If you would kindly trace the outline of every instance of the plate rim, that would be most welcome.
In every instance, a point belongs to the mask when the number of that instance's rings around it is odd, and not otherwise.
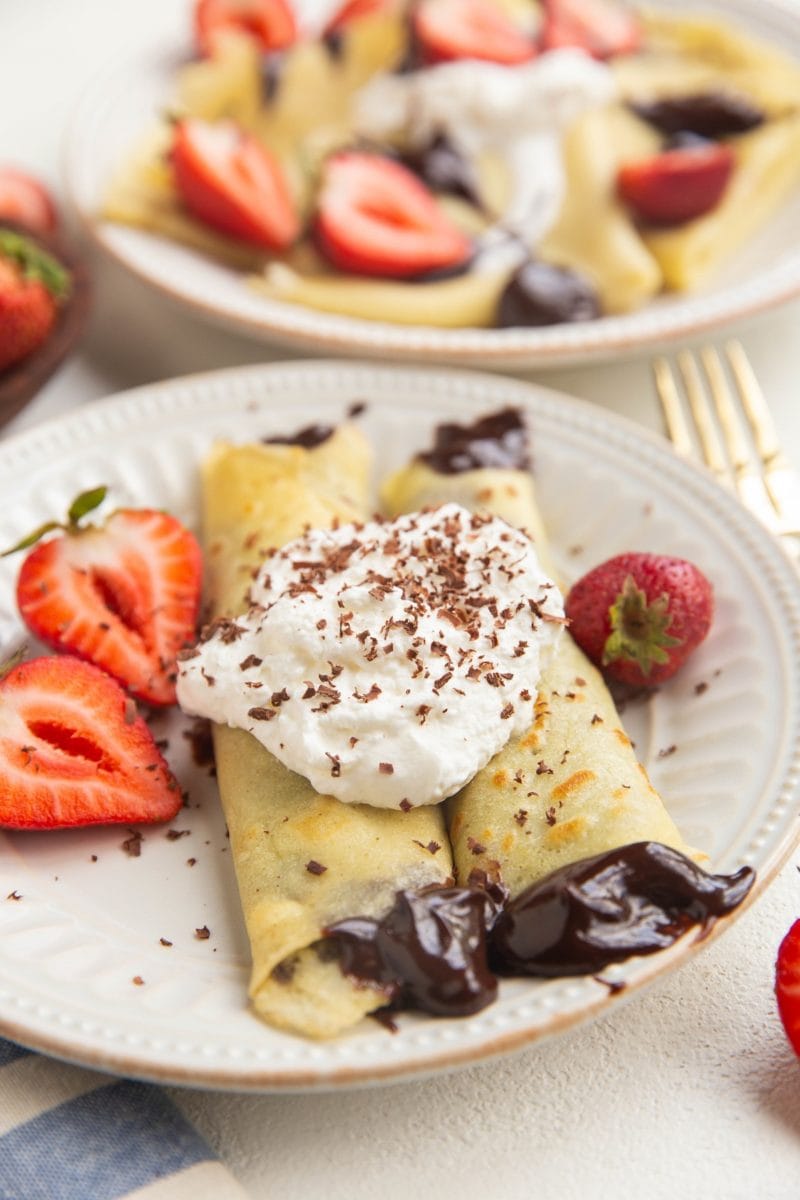
[[[690,960],[703,945],[710,944],[764,892],[800,841],[800,806],[793,813],[783,837],[758,869],[756,883],[743,905],[705,931],[693,930],[668,950],[650,958],[638,960],[636,973],[619,996],[609,990],[581,1003],[580,1008],[550,1014],[545,1027],[540,1024],[484,1035],[480,1042],[457,1047],[443,1043],[437,1052],[426,1051],[392,1063],[305,1069],[256,1068],[243,1073],[236,1065],[180,1067],[173,1063],[159,1065],[149,1047],[137,1053],[113,1049],[111,1043],[93,1048],[81,1044],[81,1037],[36,1031],[0,1010],[0,1034],[34,1050],[103,1071],[114,1072],[162,1083],[255,1093],[283,1091],[328,1090],[421,1077],[486,1060],[560,1034],[608,1010],[613,1002],[625,1001],[665,973]],[[207,371],[142,385],[81,406],[0,441],[0,466],[26,453],[26,447],[76,426],[70,436],[77,439],[97,419],[114,413],[123,424],[141,412],[141,403],[154,396],[165,403],[177,418],[187,411],[192,392],[198,387],[217,401],[232,381],[267,381],[289,374],[312,386],[315,376],[342,374],[352,377],[351,390],[364,390],[364,378],[380,376],[387,382],[400,379],[453,381],[463,388],[481,384],[496,392],[515,394],[535,419],[537,404],[568,405],[567,421],[573,412],[595,425],[611,423],[621,433],[645,441],[679,475],[697,480],[728,509],[733,509],[739,527],[744,526],[793,594],[796,609],[794,635],[800,640],[800,577],[782,546],[700,466],[673,460],[666,440],[633,420],[547,386],[473,371],[326,360],[280,362]],[[794,740],[791,764],[777,794],[795,796],[800,785],[800,735]],[[148,422],[157,419],[157,414],[147,414]]]
[[[412,355],[420,362],[495,368],[553,368],[571,363],[614,359],[672,344],[686,337],[734,327],[800,297],[800,252],[719,291],[685,293],[669,308],[651,304],[635,312],[606,316],[594,321],[526,329],[443,328],[372,322],[264,297],[264,317],[217,305],[195,287],[180,287],[152,273],[124,243],[126,233],[148,238],[204,259],[204,255],[156,233],[102,220],[82,196],[77,164],[83,140],[82,127],[90,113],[104,111],[96,96],[107,91],[108,81],[138,70],[157,71],[148,54],[141,50],[135,57],[122,56],[87,82],[68,119],[62,159],[62,176],[69,205],[92,244],[133,277],[168,300],[208,322],[270,344],[328,354],[355,354],[368,357]],[[761,36],[775,45],[778,30],[768,28],[774,19],[796,28],[797,57],[800,66],[800,8],[790,0],[736,0],[731,22],[751,21],[756,28],[768,26]],[[699,11],[724,16],[729,5],[721,0],[702,0]],[[670,0],[647,0],[658,7],[670,8]]]

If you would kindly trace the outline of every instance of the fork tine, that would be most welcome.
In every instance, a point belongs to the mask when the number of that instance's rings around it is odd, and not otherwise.
[[[737,341],[729,341],[726,346],[726,351],[742,404],[751,428],[757,451],[763,466],[764,481],[778,518],[781,533],[800,535],[800,479],[782,452],[773,420],[765,398],[741,344]]]
[[[730,457],[734,473],[736,488],[743,503],[773,531],[778,533],[780,526],[779,514],[767,490],[763,474],[755,468],[751,447],[745,422],[734,400],[733,394],[716,350],[712,347],[705,347],[701,352],[701,358],[709,383],[719,422]]]
[[[670,439],[677,453],[682,457],[692,459],[695,454],[694,446],[671,367],[665,358],[659,357],[652,362],[657,392],[660,397]]]
[[[732,479],[720,436],[712,415],[707,392],[702,382],[695,358],[689,351],[682,351],[678,356],[678,363],[682,374],[688,402],[697,428],[706,463],[721,483],[728,487],[732,487]]]

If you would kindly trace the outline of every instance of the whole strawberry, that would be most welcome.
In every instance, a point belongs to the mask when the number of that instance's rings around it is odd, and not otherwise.
[[[776,968],[775,990],[779,1013],[790,1042],[796,1053],[800,1056],[800,918],[792,926],[782,942],[778,952]]]
[[[609,679],[634,687],[653,687],[670,678],[707,635],[712,621],[714,604],[712,585],[697,567],[684,559],[656,554],[631,552],[614,557],[590,571],[573,586],[564,603],[573,638]]]
[[[70,282],[69,274],[55,259],[34,242],[13,230],[0,227],[0,371],[22,360],[44,343],[56,323],[59,305],[68,295]]]

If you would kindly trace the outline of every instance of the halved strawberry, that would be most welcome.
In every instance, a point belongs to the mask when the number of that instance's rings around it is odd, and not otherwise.
[[[296,37],[296,24],[292,8],[288,0],[198,0],[194,12],[196,40],[200,54],[207,56],[213,55],[220,36],[230,32],[245,33],[253,37],[264,52],[280,50],[292,44]]]
[[[353,22],[381,11],[387,7],[391,0],[344,0],[344,2],[328,23],[325,30],[326,34],[338,32]]]
[[[439,62],[459,59],[477,59],[509,65],[522,63],[536,56],[537,48],[533,40],[519,27],[491,0],[420,0],[413,13],[413,30],[424,57],[429,62]]]
[[[720,201],[729,181],[735,165],[735,155],[730,146],[724,143],[708,142],[698,139],[697,143],[624,164],[619,169],[617,183],[619,195],[642,219],[657,224],[674,225],[699,217],[712,210]]]
[[[562,48],[579,48],[597,58],[604,59],[617,55],[634,52],[642,42],[641,23],[632,11],[615,0],[545,0],[544,20],[541,36],[541,48],[546,51]]]
[[[338,269],[362,274],[402,278],[459,264],[471,256],[470,242],[448,219],[433,195],[413,173],[396,161],[376,154],[346,151],[330,157],[325,164],[315,223],[316,236],[321,250]]]
[[[300,230],[300,223],[280,164],[255,138],[231,121],[210,122],[193,118],[177,121],[171,157],[176,187],[184,203],[191,213],[206,224],[228,235],[271,250],[286,249],[296,238]]]
[[[195,538],[177,519],[161,511],[121,509],[112,513],[102,526],[79,526],[74,518],[60,536],[38,543],[23,562],[17,582],[17,603],[28,628],[47,645],[89,660],[109,672],[137,697],[155,706],[175,703],[175,660],[177,652],[194,637],[199,605],[202,566],[200,549]],[[70,512],[82,516],[88,509],[79,510],[80,496]],[[105,488],[85,496],[104,498]],[[36,534],[47,533],[55,526],[51,523]]]
[[[800,1057],[800,918],[792,926],[780,945],[777,958],[775,988],[779,1014],[793,1049]]]
[[[100,824],[154,822],[172,819],[182,805],[180,789],[142,718],[136,714],[134,704],[115,681],[98,668],[71,656],[38,658],[17,665],[0,680],[0,826],[15,829],[48,829]]]
[[[29,175],[12,167],[0,167],[0,220],[11,220],[25,226],[34,232],[41,233],[53,232],[57,227],[58,219],[55,205],[49,193],[41,183]]]

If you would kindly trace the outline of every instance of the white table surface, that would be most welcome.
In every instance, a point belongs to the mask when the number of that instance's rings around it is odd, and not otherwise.
[[[409,1197],[456,1196],[461,1200],[591,1199],[625,1187],[628,1196],[792,1200],[800,1196],[800,1070],[777,1019],[772,991],[775,953],[782,935],[800,911],[800,852],[796,852],[767,892],[722,939],[700,957],[595,1023],[515,1056],[429,1080],[327,1095],[250,1096],[172,1089],[171,1093],[253,1197],[405,1200]],[[0,160],[27,166],[60,193],[60,159],[66,118],[84,82],[110,58],[134,51],[162,35],[175,41],[188,23],[189,0],[0,0]],[[92,258],[96,295],[93,321],[82,347],[3,434],[12,434],[91,400],[131,386],[200,370],[287,357],[256,343],[198,323],[111,264]],[[800,469],[800,304],[794,303],[746,328],[741,337],[767,393],[787,452]],[[542,380],[655,428],[660,424],[646,359],[548,373]]]

